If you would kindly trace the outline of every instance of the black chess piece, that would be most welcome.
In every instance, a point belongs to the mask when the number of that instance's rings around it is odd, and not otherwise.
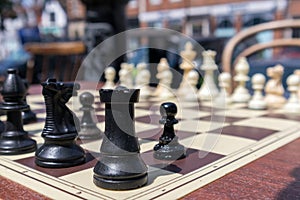
[[[186,153],[185,147],[178,142],[178,138],[175,134],[174,128],[174,124],[175,124],[179,123],[177,119],[175,119],[175,115],[177,114],[177,105],[171,102],[167,102],[160,105],[160,112],[162,116],[162,117],[159,122],[160,124],[164,124],[164,128],[162,136],[159,139],[159,143],[154,146],[154,156],[156,159],[165,160],[175,160],[180,159],[185,157]]]
[[[96,126],[96,124],[93,119],[91,113],[94,109],[92,105],[94,102],[94,96],[89,92],[85,92],[80,95],[79,99],[82,106],[80,109],[83,113],[82,120],[81,118],[79,137],[81,139],[97,139],[101,138],[101,133],[100,129]]]
[[[28,109],[24,110],[22,113],[23,124],[28,124],[34,122],[38,121],[37,120],[36,114],[31,110],[30,105],[28,105]],[[27,93],[29,86],[29,85],[27,80],[23,80],[23,81],[25,85],[26,90],[26,94],[24,100],[27,105],[27,97],[28,93]]]
[[[27,153],[32,152],[36,150],[36,141],[32,139],[28,136],[28,132],[24,131],[23,127],[22,116],[21,111],[28,109],[28,105],[24,101],[24,97],[26,93],[25,85],[19,76],[16,69],[8,69],[7,72],[8,74],[4,82],[2,91],[3,101],[0,105],[0,110],[5,111],[7,116],[7,120],[5,126],[2,124],[0,129],[4,128],[3,132],[0,135],[0,154],[11,154],[11,155]]]
[[[66,106],[66,104],[72,96],[72,94],[76,94],[76,92],[80,87],[80,85],[76,83],[69,83],[57,82],[56,79],[48,79],[46,82],[42,83],[43,88],[42,93],[44,97],[46,106],[46,117],[45,124],[44,128],[42,132],[42,136],[45,141],[41,147],[37,149],[35,156],[35,163],[40,166],[45,167],[53,168],[68,167],[77,165],[82,164],[85,160],[85,152],[80,146],[76,144],[76,139],[78,135],[76,125],[80,126],[79,125],[79,121],[76,117],[74,113]]]
[[[101,147],[99,160],[94,168],[94,175],[93,180],[96,185],[103,188],[115,190],[126,190],[140,187],[146,184],[148,178],[146,165],[140,156],[140,147],[136,136],[134,122],[134,103],[139,101],[139,89],[129,89],[118,86],[115,90],[103,89],[100,90],[100,100],[105,103],[105,130]]]

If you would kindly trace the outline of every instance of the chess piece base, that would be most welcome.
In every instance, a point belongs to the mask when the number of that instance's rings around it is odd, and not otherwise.
[[[44,137],[45,143],[36,151],[35,158],[35,163],[41,167],[58,168],[75,166],[81,164],[85,162],[85,153],[83,149],[73,141],[77,136],[74,134],[66,134],[62,136],[60,135],[48,135]]]
[[[186,150],[184,146],[178,143],[178,138],[176,135],[175,137],[170,143],[163,145],[157,144],[154,148],[154,155],[153,153],[154,158],[161,160],[177,160],[186,157]]]
[[[5,132],[1,133],[0,144],[0,154],[5,155],[12,155],[23,154],[33,152],[36,150],[36,142],[28,137],[28,133],[24,131],[7,131],[9,132]]]
[[[98,128],[98,127],[93,124],[91,125],[81,126],[81,129],[79,133],[79,138],[82,139],[100,139],[101,137],[101,133],[102,133]]]
[[[250,102],[249,100],[248,108],[250,109],[259,110],[263,110],[267,108],[267,105],[265,101],[263,100],[258,101],[260,100],[251,100]]]
[[[138,188],[144,186],[147,182],[148,178],[147,171],[147,167],[144,163],[141,158],[138,154],[134,155],[108,155],[102,154],[98,162],[94,168],[94,173],[93,180],[95,185],[102,188],[114,190],[126,190]]]

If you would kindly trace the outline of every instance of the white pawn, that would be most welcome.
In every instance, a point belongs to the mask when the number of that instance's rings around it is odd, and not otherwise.
[[[179,87],[177,91],[177,94],[181,96],[185,96],[186,92],[185,91],[188,86],[187,77],[190,71],[194,69],[195,67],[193,62],[196,56],[197,56],[197,52],[193,50],[193,45],[189,40],[185,45],[184,50],[180,52],[180,56],[182,57],[182,62],[179,67],[183,70],[183,75],[182,80]]]
[[[245,103],[249,101],[251,97],[247,88],[246,87],[246,82],[249,81],[249,77],[248,75],[249,69],[249,65],[245,57],[241,57],[238,61],[235,68],[236,74],[236,76],[234,76],[234,82],[235,80],[238,84],[238,85],[234,91],[232,97],[232,101],[238,103]]]
[[[157,72],[156,77],[159,81],[158,85],[157,85],[156,89],[152,95],[155,96],[159,96],[160,92],[161,94],[162,85],[161,87],[162,72],[167,69],[169,69],[169,65],[166,58],[161,58],[159,64],[158,62],[157,68],[158,74]]]
[[[217,96],[215,100],[215,104],[218,106],[220,106],[224,105],[224,106],[228,105],[232,103],[232,99],[231,99],[229,91],[231,86],[231,74],[227,72],[223,72],[219,75],[218,79],[219,83],[220,91],[219,95]]]
[[[115,79],[116,72],[114,68],[115,67],[108,67],[107,69],[106,67],[104,74],[105,72],[105,77],[106,81],[102,88],[105,89],[114,89],[115,87],[114,79]]]
[[[136,86],[135,88],[140,89],[140,98],[144,99],[149,97],[151,95],[151,91],[149,86],[151,75],[148,69],[147,68],[146,63],[139,63],[137,66]]]
[[[249,101],[248,106],[249,109],[262,110],[267,108],[267,104],[264,99],[263,95],[263,91],[266,79],[264,75],[260,73],[254,74],[251,80],[252,82],[252,87],[254,91],[254,94],[251,100]]]
[[[299,91],[299,87],[300,79],[298,75],[292,74],[287,78],[287,82],[288,88],[287,88],[290,93],[290,96],[287,102],[284,106],[283,109],[287,112],[295,113],[299,113],[300,115],[300,106],[299,99],[297,95],[298,89]]]
[[[217,96],[219,91],[218,90],[216,84],[214,80],[214,71],[218,69],[218,67],[215,63],[215,59],[216,53],[215,51],[207,50],[209,51],[205,51],[202,53],[203,57],[203,63],[201,67],[202,70],[204,70],[204,79],[200,89],[198,93],[198,98],[201,100],[209,100],[213,99]]]
[[[126,77],[126,84],[128,88],[133,88],[133,80],[132,73],[134,68],[134,64],[127,64],[126,67],[127,72]]]
[[[127,68],[127,63],[121,63],[120,67],[121,67],[120,71],[119,72],[119,76],[120,84],[118,84],[125,87],[129,87],[127,85],[127,80],[126,80],[128,75],[126,74],[128,73]]]
[[[199,74],[194,70],[193,70],[189,72],[187,76],[187,83],[188,83],[186,87],[185,94],[183,97],[183,98],[185,101],[189,101],[194,102],[198,100],[197,94],[197,90],[198,90],[196,86],[198,82],[199,78]]]

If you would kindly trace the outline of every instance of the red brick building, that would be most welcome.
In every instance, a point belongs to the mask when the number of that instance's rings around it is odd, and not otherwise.
[[[297,10],[295,6],[291,6],[291,4],[300,6],[300,1],[294,0],[131,0],[128,5],[127,11],[129,20],[129,28],[138,27],[163,27],[173,29],[185,33],[190,36],[197,37],[217,36],[218,37],[229,37],[242,28],[263,22],[289,17],[289,11],[293,16],[297,15]]]

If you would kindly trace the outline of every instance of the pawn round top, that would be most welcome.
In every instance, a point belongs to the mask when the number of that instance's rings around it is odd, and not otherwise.
[[[80,102],[83,106],[91,106],[94,102],[94,96],[89,92],[85,92],[81,94],[79,98]]]
[[[263,85],[265,83],[266,79],[264,75],[260,73],[256,73],[258,74],[253,75],[252,80],[251,80],[253,85],[256,84],[262,84]]]
[[[230,82],[231,78],[231,74],[227,72],[222,72],[219,76],[218,80],[220,81],[218,82]]]
[[[246,58],[245,57],[241,57],[238,61],[238,63],[236,65],[235,69],[237,73],[246,74],[248,73],[249,69],[249,65]]]
[[[294,74],[290,75],[287,79],[287,85],[290,86],[298,86],[300,82],[300,77],[298,76],[299,75]]]
[[[163,116],[171,117],[170,116],[174,117],[177,113],[177,108],[176,104],[175,104],[171,102],[165,102],[167,103],[162,103],[160,107],[160,114]]]
[[[136,67],[138,71],[140,71],[146,69],[147,69],[147,67],[146,63],[142,62],[143,63],[138,63]]]

